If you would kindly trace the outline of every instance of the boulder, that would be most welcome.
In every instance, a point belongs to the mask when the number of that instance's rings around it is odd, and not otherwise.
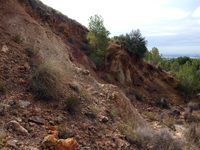
[[[91,112],[87,112],[84,114],[88,117],[93,119],[97,117],[97,115]]]
[[[88,70],[82,70],[82,73],[85,75],[89,75],[90,73],[90,71]]]
[[[19,103],[20,107],[28,107],[30,104],[31,103],[27,101],[19,100]]]
[[[55,150],[74,150],[76,148],[77,142],[73,139],[75,138],[69,138],[65,140],[63,139],[58,140],[58,141],[55,147]]]
[[[46,121],[38,116],[33,116],[29,118],[29,121],[34,122],[40,124],[42,124],[42,126],[45,122]]]
[[[108,117],[104,116],[102,116],[101,121],[101,122],[105,123],[108,122]]]
[[[1,50],[4,52],[7,52],[9,50],[7,46],[5,45],[4,44]]]
[[[16,143],[17,145],[17,140],[9,140],[8,139],[7,144],[9,147],[13,147],[13,148],[17,149]]]
[[[53,136],[55,135],[50,135],[46,136],[42,142],[42,147],[44,148],[56,145],[56,144],[58,140]]]
[[[30,135],[26,129],[20,125],[17,121],[13,120],[14,121],[10,121],[7,125],[6,127],[8,128],[12,128],[13,130],[17,131],[17,133],[21,135],[28,136]]]
[[[71,88],[79,93],[80,91],[81,93],[82,89],[80,85],[76,82],[74,82],[68,85],[70,85],[70,89]]]

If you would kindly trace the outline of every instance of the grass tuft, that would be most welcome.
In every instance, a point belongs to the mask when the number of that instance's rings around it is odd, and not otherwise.
[[[74,137],[75,133],[70,129],[66,127],[68,126],[65,124],[61,124],[60,126],[59,124],[58,130],[59,132],[58,137],[61,139],[65,139]]]
[[[163,123],[169,127],[173,126],[176,122],[176,121],[175,117],[169,116],[167,116],[163,118]]]
[[[90,109],[93,114],[98,115],[100,111],[101,110],[97,107],[93,105],[90,105]]]
[[[65,100],[65,102],[67,111],[72,112],[73,112],[78,108],[79,108],[80,103],[79,98],[78,96],[71,96],[69,97]]]
[[[158,115],[151,112],[149,112],[145,111],[144,114],[146,116],[150,119],[156,121],[160,121],[161,119],[162,118]]]
[[[48,60],[43,62],[35,69],[35,70],[32,75],[31,80],[29,86],[29,88],[39,96],[39,97],[47,99],[60,99],[58,98],[62,95],[64,82],[64,75],[63,71],[60,67],[56,61],[52,60]]]
[[[13,36],[13,41],[19,44],[20,44],[24,41],[23,40],[19,34],[17,34]]]

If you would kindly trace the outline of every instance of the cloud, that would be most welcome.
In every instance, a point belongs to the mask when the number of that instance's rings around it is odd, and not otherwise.
[[[200,20],[199,19],[198,24],[200,24]]]
[[[161,16],[169,20],[183,19],[183,18],[187,17],[190,13],[191,12],[187,12],[180,10],[182,9],[176,8],[166,8],[162,9],[162,10],[160,14],[160,16]]]
[[[169,33],[165,32],[163,33],[153,33],[145,35],[147,36],[161,36],[172,35],[176,35],[176,33]]]
[[[198,7],[194,12],[192,15],[194,17],[200,17],[200,7]]]

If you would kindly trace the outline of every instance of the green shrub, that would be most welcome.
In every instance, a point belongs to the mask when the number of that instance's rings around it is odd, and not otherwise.
[[[65,101],[67,111],[72,112],[76,110],[78,108],[79,108],[80,103],[79,98],[80,97],[76,96],[72,95],[73,96],[68,97]]]
[[[197,73],[194,67],[194,65],[193,67],[189,61],[188,61],[182,66],[181,67],[179,71],[176,75],[176,77],[178,85],[178,90],[180,94],[188,95],[192,95],[197,88],[198,88],[199,79],[197,77]]]
[[[13,36],[13,41],[19,44],[23,42],[23,40],[19,34],[15,34],[17,35]]]
[[[0,82],[0,93],[5,94],[7,92],[7,88],[5,84],[1,81]]]
[[[53,60],[49,60],[42,62],[34,71],[31,78],[29,86],[30,90],[31,90],[36,93],[39,97],[47,99],[57,99],[62,95],[64,82],[64,75],[63,70],[62,70],[57,62]]]
[[[117,39],[119,40],[121,45],[123,49],[127,50],[131,55],[136,55],[138,57],[142,58],[147,50],[147,42],[144,37],[143,38],[139,29],[135,30],[133,30],[128,34],[124,35],[120,35]]]
[[[100,57],[95,55],[97,54],[92,54],[91,53],[90,58],[95,64],[97,68],[99,68],[103,62],[104,58],[105,57]]]

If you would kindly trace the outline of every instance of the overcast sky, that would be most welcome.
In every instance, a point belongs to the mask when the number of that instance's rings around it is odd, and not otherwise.
[[[165,54],[200,54],[200,0],[103,0],[99,1],[91,0],[72,0],[68,1],[64,0],[40,0],[45,4],[61,12],[69,17],[69,18],[74,19],[88,28],[88,20],[90,16],[94,16],[96,14],[101,15],[104,19],[104,25],[111,33],[110,37],[117,35],[129,33],[133,30],[140,29],[142,34],[148,42],[148,49],[151,50],[153,46],[158,48],[160,53]]]

